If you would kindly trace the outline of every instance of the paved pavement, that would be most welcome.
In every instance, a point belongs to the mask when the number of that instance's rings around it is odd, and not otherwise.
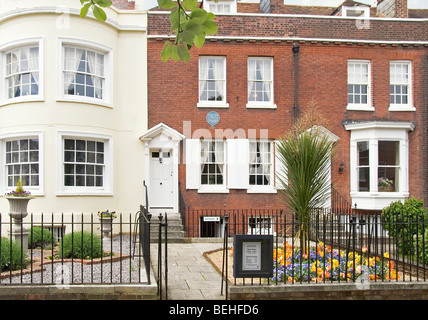
[[[223,248],[223,242],[218,242],[214,243],[210,242],[191,242],[189,243],[168,243],[168,300],[225,300],[225,292],[223,287],[223,295],[221,295],[221,276],[207,260],[202,253]],[[156,256],[152,256],[152,262],[157,261],[157,245],[153,245],[152,252],[156,252]],[[161,249],[164,250],[163,244]]]

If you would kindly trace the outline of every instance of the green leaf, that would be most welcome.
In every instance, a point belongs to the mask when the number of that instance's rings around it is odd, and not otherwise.
[[[187,44],[193,44],[194,39],[196,34],[189,30],[184,30],[179,36],[179,42],[183,42]]]
[[[107,16],[104,10],[99,7],[95,6],[93,8],[93,13],[96,19],[102,22],[106,22],[105,21],[107,17]]]
[[[187,47],[182,45],[178,45],[180,46],[177,46],[177,50],[179,57],[182,61],[187,62],[190,60],[190,55],[189,51]]]
[[[202,27],[206,34],[210,34],[213,35],[217,33],[218,29],[217,25],[214,21],[210,20],[206,20],[202,25]]]
[[[192,32],[194,36],[199,34],[204,33],[204,30],[202,25],[200,24],[194,23],[196,24],[187,24],[185,28],[185,30]]]
[[[195,9],[191,11],[190,16],[192,18],[199,18],[206,19],[208,15],[207,11],[203,9],[197,8],[195,8]]]
[[[196,0],[183,0],[182,3],[184,7],[190,10],[194,10],[196,7],[198,1]]]
[[[157,0],[159,6],[162,8],[168,9],[173,8],[177,6],[177,4],[171,0]]]
[[[216,16],[211,12],[207,12],[207,16],[206,19],[208,20],[212,20],[216,18]]]
[[[179,25],[179,21],[182,19],[179,19],[180,15],[180,11],[178,7],[177,8],[171,11],[170,16],[170,20],[171,28],[170,30],[171,32],[177,29],[178,29]]]
[[[167,40],[162,51],[161,52],[161,56],[162,62],[163,62],[167,61],[170,57],[170,50],[171,42]]]
[[[84,5],[81,9],[80,14],[81,18],[85,18],[87,15],[89,8],[91,5],[91,3],[88,3]]]
[[[180,60],[180,57],[178,53],[178,46],[176,45],[171,45],[170,47],[170,51],[169,55],[173,60],[178,61]]]
[[[101,7],[108,7],[112,5],[112,1],[110,0],[100,0],[96,3]]]
[[[201,33],[203,34],[196,35],[194,38],[194,43],[197,48],[202,48],[205,42],[205,35],[206,37],[205,33]]]

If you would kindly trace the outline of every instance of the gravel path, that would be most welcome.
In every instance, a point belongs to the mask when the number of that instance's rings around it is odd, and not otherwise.
[[[102,258],[103,263],[92,263],[86,264],[81,261],[68,262],[59,260],[55,263],[48,263],[44,262],[43,270],[36,271],[37,267],[33,266],[33,272],[26,274],[21,274],[21,272],[14,273],[11,279],[9,272],[2,273],[2,279],[0,279],[0,284],[17,284],[21,283],[46,284],[55,284],[65,286],[69,284],[94,283],[94,284],[121,283],[139,283],[147,281],[143,261],[136,257],[132,259],[133,248],[132,239],[128,236],[121,235],[112,239],[103,239],[103,247],[104,251],[110,251],[112,248],[116,255],[121,254],[129,256],[113,263],[110,258]],[[34,249],[31,257],[35,258],[41,254]],[[51,250],[45,250],[44,255],[51,255]],[[32,254],[29,249],[28,256]]]

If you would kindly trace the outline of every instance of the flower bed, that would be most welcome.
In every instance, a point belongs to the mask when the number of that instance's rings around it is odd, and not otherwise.
[[[398,279],[399,276],[394,267],[394,262],[390,260],[388,253],[384,253],[384,257],[369,257],[367,253],[367,248],[363,247],[362,254],[353,251],[337,250],[328,245],[320,242],[315,246],[311,246],[308,252],[301,255],[299,247],[294,247],[287,242],[284,247],[280,247],[274,250],[274,276],[270,279],[274,281],[294,283],[299,282],[349,281],[355,281],[361,277],[366,277],[371,280],[391,280]]]

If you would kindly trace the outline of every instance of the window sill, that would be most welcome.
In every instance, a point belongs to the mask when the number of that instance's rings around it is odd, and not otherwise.
[[[261,186],[257,187],[251,187],[247,189],[247,193],[249,194],[264,193],[271,193],[273,194],[277,193],[277,190],[272,186],[259,187]]]
[[[229,193],[229,190],[224,187],[226,186],[221,186],[217,187],[213,186],[203,186],[198,189],[198,193]]]
[[[390,105],[389,107],[389,111],[404,111],[409,112],[416,111],[416,108],[412,106],[408,105]]]
[[[405,192],[357,192],[355,193],[351,193],[352,203],[357,205],[357,209],[362,209],[381,210],[388,206],[391,202],[399,200],[404,200],[408,198],[409,194]]]
[[[56,192],[56,196],[113,196],[113,194],[112,192],[104,191],[90,191],[72,190],[62,190]]]
[[[200,102],[198,104],[197,102],[197,107],[200,108],[229,108],[229,104],[227,103],[222,102],[220,103],[201,102]]]
[[[63,96],[61,97],[57,97],[56,101],[59,102],[64,102],[79,103],[95,105],[109,108],[113,108],[113,105],[110,103],[102,100],[96,99],[86,99],[82,97],[78,97],[74,96],[70,97]]]
[[[353,111],[375,111],[375,108],[373,106],[365,105],[355,105],[351,104],[346,106],[346,110]]]
[[[8,99],[1,102],[0,101],[0,106],[4,106],[8,105],[21,103],[36,102],[44,102],[44,97],[42,96],[28,96],[26,97],[20,97]]]
[[[246,106],[247,109],[277,109],[277,105],[275,104],[263,104],[251,103],[247,103]]]

